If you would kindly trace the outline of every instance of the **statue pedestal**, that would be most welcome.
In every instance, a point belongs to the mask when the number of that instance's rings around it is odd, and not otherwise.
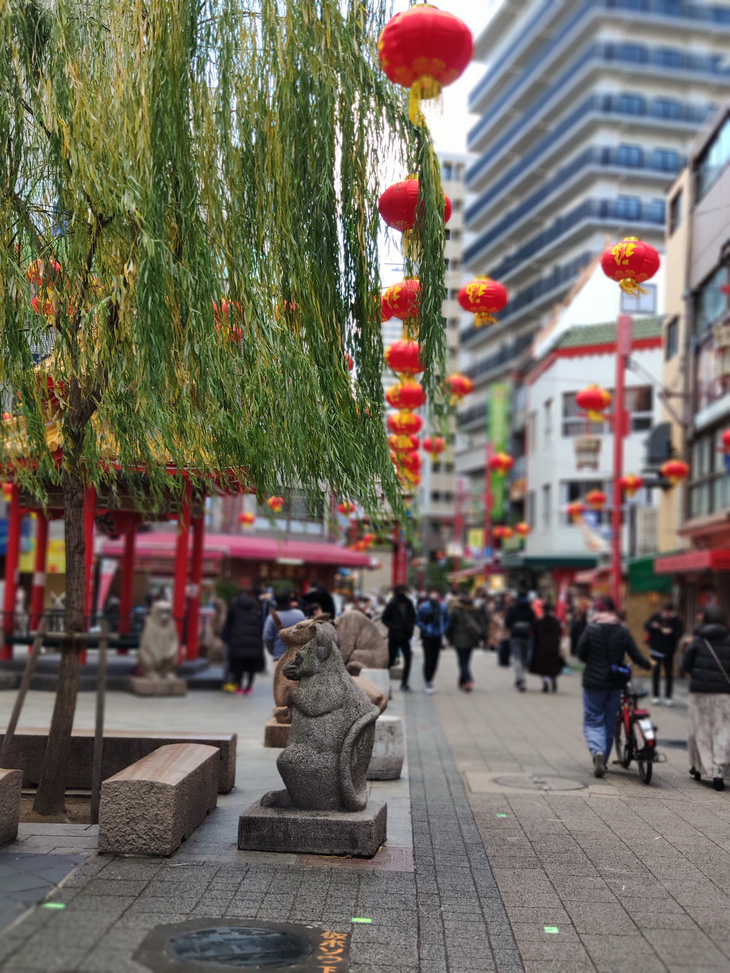
[[[387,839],[387,807],[385,803],[373,802],[360,812],[315,811],[264,807],[257,801],[239,816],[238,849],[246,850],[287,853],[314,854],[372,858]]]
[[[390,667],[389,671],[389,675],[391,680],[401,681],[403,676],[403,666],[399,663],[394,666]]]
[[[265,725],[264,746],[268,748],[283,748],[287,745],[291,728],[291,724],[283,724],[278,722],[275,718],[270,718]]]
[[[364,668],[360,671],[359,676],[363,677],[375,685],[385,693],[387,699],[390,700],[392,696],[390,681],[390,675],[388,669],[382,669]]]
[[[146,696],[185,696],[187,692],[187,681],[178,678],[166,679],[161,679],[133,676],[127,680],[127,689],[135,695]]]
[[[368,780],[395,780],[400,779],[405,756],[405,746],[404,725],[400,717],[381,715],[375,723],[375,735],[372,755],[366,775]]]

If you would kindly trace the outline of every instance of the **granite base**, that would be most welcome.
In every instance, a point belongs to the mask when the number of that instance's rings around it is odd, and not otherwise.
[[[387,804],[372,801],[365,810],[358,812],[313,811],[264,807],[257,801],[239,816],[238,845],[240,850],[288,853],[313,854],[372,858],[387,839]]]

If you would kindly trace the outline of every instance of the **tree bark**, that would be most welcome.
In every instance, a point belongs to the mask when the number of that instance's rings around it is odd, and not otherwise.
[[[62,643],[58,685],[44,763],[34,804],[34,812],[44,815],[58,815],[63,813],[65,806],[65,770],[69,762],[71,736],[80,676],[80,649],[73,636],[82,631],[85,594],[84,482],[76,464],[71,463],[63,475],[62,486],[64,503],[66,566],[65,637]]]

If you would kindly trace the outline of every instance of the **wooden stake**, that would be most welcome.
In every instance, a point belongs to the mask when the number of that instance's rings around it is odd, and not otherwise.
[[[43,618],[37,632],[28,656],[25,669],[0,751],[0,767],[8,769],[8,762],[10,751],[22,708],[35,671],[38,658],[42,647],[48,624],[48,618]]]
[[[107,653],[108,641],[108,622],[104,619],[101,625],[101,635],[98,651],[98,665],[96,703],[95,736],[93,754],[91,808],[91,824],[98,824],[101,786],[104,721]]]

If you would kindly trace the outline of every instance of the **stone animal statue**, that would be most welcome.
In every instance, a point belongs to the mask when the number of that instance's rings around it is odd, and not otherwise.
[[[200,655],[212,662],[219,662],[225,660],[226,648],[221,636],[225,625],[228,608],[225,601],[215,596],[212,600],[213,614],[206,620],[200,643]]]
[[[383,638],[378,628],[364,613],[357,609],[351,609],[339,617],[334,624],[337,630],[338,646],[347,669],[353,675],[358,675],[362,668],[388,669],[388,654],[387,639]]]
[[[163,601],[153,603],[144,625],[139,648],[139,668],[141,677],[155,679],[175,679],[178,658],[179,642],[176,626],[172,618],[171,603]]]
[[[380,713],[348,673],[338,650],[334,626],[326,623],[317,627],[313,638],[299,650],[285,669],[285,677],[299,684],[289,692],[289,704],[292,714],[292,724],[288,744],[279,756],[277,765],[286,789],[267,793],[261,801],[263,806],[307,810],[356,812],[365,809],[367,802],[366,772],[372,755],[376,721]]]
[[[280,630],[278,634],[286,649],[284,655],[277,661],[274,672],[274,696],[275,702],[274,717],[279,724],[291,724],[291,715],[289,709],[289,693],[297,684],[286,676],[284,670],[294,659],[299,649],[305,645],[315,636],[317,627],[329,620],[329,615],[324,614],[314,618],[305,619],[292,626]]]

